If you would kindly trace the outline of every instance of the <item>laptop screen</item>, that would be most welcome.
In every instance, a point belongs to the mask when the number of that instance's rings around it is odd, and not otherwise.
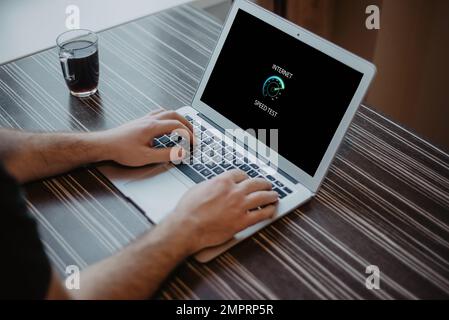
[[[239,126],[244,129],[278,129],[278,153],[313,177],[362,79],[363,74],[240,9],[237,14],[201,98],[202,101]]]

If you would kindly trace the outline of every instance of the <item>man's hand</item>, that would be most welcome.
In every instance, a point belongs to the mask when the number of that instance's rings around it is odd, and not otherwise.
[[[176,266],[180,262],[188,256],[204,248],[221,244],[232,238],[234,234],[250,226],[273,216],[275,212],[275,203],[278,199],[277,193],[271,190],[271,184],[263,179],[249,179],[245,173],[239,170],[233,170],[195,186],[181,199],[176,208],[166,219],[120,252],[85,269],[81,274],[80,290],[66,292],[57,279],[53,279],[47,298],[60,299],[69,297],[84,299],[141,299],[151,297],[166,277]],[[253,210],[259,207],[264,207],[259,210]]]
[[[191,124],[183,117],[176,112],[159,110],[141,118],[127,123],[119,127],[101,132],[97,132],[96,139],[101,145],[100,149],[104,151],[104,160],[112,160],[122,165],[135,167],[149,164],[179,160],[183,158],[186,153],[181,147],[165,148],[153,148],[153,139],[157,137],[175,132],[193,142],[193,129]]]
[[[9,172],[21,183],[62,173],[82,165],[107,160],[112,160],[127,166],[139,166],[159,162],[176,161],[182,159],[186,153],[181,147],[169,148],[152,148],[153,138],[175,131],[190,142],[194,141],[191,124],[184,118],[175,112],[159,110],[141,118],[125,124],[117,128],[98,132],[80,133],[32,133],[0,128],[0,158]]]
[[[271,183],[263,179],[250,179],[242,170],[232,170],[212,179],[197,185],[187,192],[178,204],[175,210],[167,217],[166,221],[162,222],[169,231],[170,237],[177,237],[181,238],[180,245],[186,246],[187,254],[192,254],[204,248],[219,245],[231,239],[235,234],[252,225],[272,217],[275,212],[275,204],[278,200],[278,194],[272,190]]]

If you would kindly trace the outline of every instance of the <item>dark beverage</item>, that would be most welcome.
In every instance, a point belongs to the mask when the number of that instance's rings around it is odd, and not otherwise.
[[[94,94],[97,90],[99,78],[98,38],[96,34],[91,31],[83,29],[73,29],[59,35],[56,41],[59,49],[59,58],[61,65],[64,78],[71,94],[77,97],[87,97]]]
[[[68,88],[74,93],[83,93],[95,91],[97,89],[99,77],[99,67],[98,50],[93,44],[87,41],[75,41],[63,45],[63,50],[72,53],[71,55],[67,57],[67,61],[61,61],[61,68],[65,68],[64,64],[65,62],[67,67],[65,77]]]

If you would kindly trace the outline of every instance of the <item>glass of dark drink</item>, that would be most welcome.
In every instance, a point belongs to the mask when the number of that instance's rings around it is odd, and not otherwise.
[[[99,79],[98,36],[92,31],[81,29],[75,29],[63,33],[59,35],[56,41],[59,51],[59,58],[64,78],[71,94],[77,97],[87,97],[96,93]]]

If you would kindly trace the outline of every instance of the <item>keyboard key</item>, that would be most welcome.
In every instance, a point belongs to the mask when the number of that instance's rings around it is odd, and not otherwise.
[[[162,143],[158,141],[160,140],[155,139],[153,141],[153,146],[154,148],[158,148],[162,146]]]
[[[258,174],[256,171],[252,170],[248,172],[247,171],[248,176],[252,178],[255,178]]]
[[[176,166],[182,172],[196,183],[199,183],[205,180],[202,176],[195,171],[189,166],[181,163],[180,165]]]
[[[220,163],[220,166],[224,168],[225,169],[230,168],[228,167],[232,166],[230,163],[225,161],[225,162]]]
[[[286,186],[283,190],[289,194],[293,193],[292,192],[292,190],[287,187]]]
[[[276,191],[278,194],[280,199],[282,199],[288,195],[279,189],[278,188],[274,188],[273,191]]]
[[[201,131],[206,131],[207,129],[203,126],[200,127]]]
[[[214,142],[210,144],[209,147],[214,150],[219,150],[220,148],[218,144],[219,143]]]
[[[202,163],[201,158],[193,157],[192,164],[192,168],[194,165],[198,165],[203,164],[203,161]]]
[[[236,167],[232,165],[230,166],[225,170],[229,171],[235,169],[236,169]]]
[[[233,154],[229,153],[227,154],[226,154],[224,158],[229,161],[233,161],[234,158]]]
[[[208,150],[204,153],[208,156],[211,157],[211,158],[215,156],[215,151],[210,149],[211,150]]]
[[[246,164],[244,164],[240,166],[240,169],[246,172],[251,170],[251,168]]]
[[[175,146],[176,144],[172,141],[171,141],[167,143],[166,142],[165,146],[170,148],[171,147]]]
[[[205,169],[203,169],[200,173],[205,176],[207,177],[208,176],[213,172],[209,171],[206,167]]]
[[[171,141],[170,140],[168,137],[168,136],[165,135],[163,136],[158,139],[162,144],[165,144]]]
[[[194,119],[188,115],[185,116],[185,117],[188,121],[192,121]]]
[[[251,163],[250,166],[254,169],[256,170],[259,169],[259,166],[253,163]]]
[[[215,155],[212,159],[215,163],[219,163],[222,162],[222,158],[221,156],[217,154],[218,155]]]
[[[209,176],[208,179],[211,179],[217,175],[213,174]]]
[[[206,167],[210,169],[212,169],[216,167],[217,165],[217,164],[211,161],[210,161],[206,163]]]
[[[194,165],[193,168],[198,171],[202,171],[200,170],[204,169],[204,165],[200,163],[198,163]]]
[[[275,181],[276,180],[273,176],[269,175],[267,175],[266,178],[271,181]]]
[[[282,188],[284,185],[284,184],[279,181],[275,181],[275,183],[277,186]]]
[[[214,139],[210,137],[209,137],[205,139],[204,142],[204,143],[208,145],[213,143],[214,141]]]
[[[214,170],[213,168],[213,172],[218,175],[224,172],[224,170],[222,168],[217,166]]]

